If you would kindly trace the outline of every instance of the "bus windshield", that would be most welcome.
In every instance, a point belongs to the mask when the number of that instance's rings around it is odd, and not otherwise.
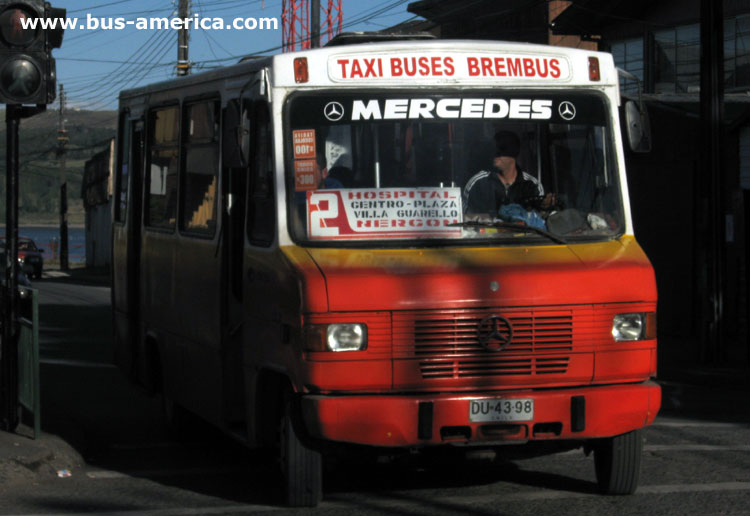
[[[286,106],[287,137],[286,160],[290,231],[295,240],[308,243],[376,242],[380,245],[413,245],[414,241],[485,241],[489,243],[544,243],[617,238],[624,230],[624,215],[607,100],[596,92],[472,91],[433,93],[391,90],[376,92],[298,93],[290,98]]]

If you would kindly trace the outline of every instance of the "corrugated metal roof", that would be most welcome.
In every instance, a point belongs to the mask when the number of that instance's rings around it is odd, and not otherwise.
[[[575,0],[571,5],[551,22],[550,26],[553,33],[559,35],[590,35],[601,34],[606,27],[639,20],[643,18],[643,13],[653,4],[653,0]]]
[[[521,0],[421,0],[408,4],[407,9],[410,12],[437,23],[454,23],[463,19],[477,20],[481,18],[483,22],[487,22],[494,18],[498,18],[518,12],[523,12],[535,7],[538,3]]]

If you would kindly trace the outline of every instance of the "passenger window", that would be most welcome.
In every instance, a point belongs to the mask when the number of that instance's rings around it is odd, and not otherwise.
[[[273,149],[270,123],[267,106],[263,104],[256,107],[254,119],[254,135],[252,148],[254,152],[250,159],[251,171],[251,178],[248,215],[248,236],[252,244],[266,247],[270,246],[274,238],[275,217],[273,155]]]
[[[182,184],[182,197],[180,223],[181,230],[212,236],[215,232],[217,220],[217,210],[219,153],[218,134],[218,103],[212,100],[188,105],[185,111],[185,146],[185,163]]]
[[[125,222],[128,200],[128,185],[130,154],[131,150],[130,145],[130,130],[131,125],[127,112],[122,112],[120,115],[118,148],[118,163],[116,171],[115,186],[115,221],[120,222]]]
[[[177,202],[177,186],[179,150],[179,110],[176,105],[151,111],[149,118],[149,146],[148,151],[149,161],[146,173],[147,196],[146,203],[145,224],[151,227],[172,229],[175,225]]]

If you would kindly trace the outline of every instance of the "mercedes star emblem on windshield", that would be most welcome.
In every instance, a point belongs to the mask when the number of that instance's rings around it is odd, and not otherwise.
[[[341,103],[334,101],[330,101],[324,108],[324,114],[327,119],[334,122],[341,120],[344,115],[344,109]]]
[[[575,107],[570,101],[564,101],[559,104],[558,111],[560,115],[564,120],[569,121],[576,117],[576,111]]]

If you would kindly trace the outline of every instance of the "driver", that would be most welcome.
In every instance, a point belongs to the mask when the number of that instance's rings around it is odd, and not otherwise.
[[[516,161],[520,151],[520,139],[516,134],[510,131],[498,131],[495,135],[495,155],[491,171],[483,170],[471,177],[464,188],[463,197],[463,208],[465,213],[474,214],[488,214],[493,217],[497,216],[499,208],[505,204],[524,204],[533,199],[545,196],[543,187],[536,178],[520,169]],[[543,200],[542,205],[553,202],[550,194]]]

